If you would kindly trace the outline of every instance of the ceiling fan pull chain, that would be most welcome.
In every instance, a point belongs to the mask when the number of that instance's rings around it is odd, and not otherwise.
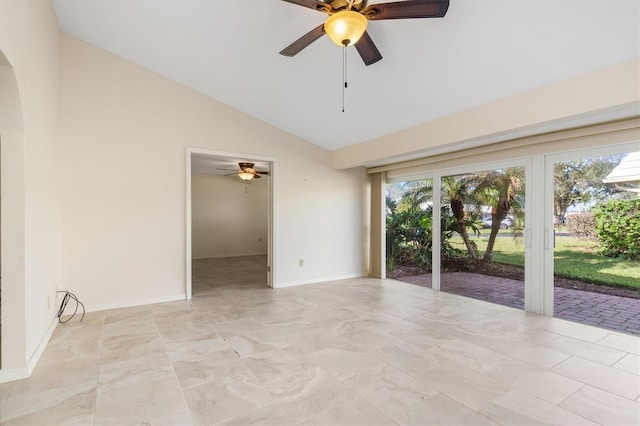
[[[343,48],[343,78],[342,99],[342,111],[344,114],[345,110],[345,91],[348,87],[347,78],[347,47],[346,44]]]

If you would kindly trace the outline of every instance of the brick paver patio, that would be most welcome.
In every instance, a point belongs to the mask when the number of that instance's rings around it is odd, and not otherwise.
[[[554,307],[555,317],[614,330],[640,335],[640,299],[629,298],[555,287]],[[515,280],[463,272],[442,273],[441,290],[460,295],[521,309],[524,307],[524,282]],[[409,277],[402,277],[402,281],[431,287],[431,274]]]

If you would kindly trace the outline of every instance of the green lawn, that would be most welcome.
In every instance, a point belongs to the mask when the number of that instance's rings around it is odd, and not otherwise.
[[[557,236],[556,241],[554,270],[556,275],[591,283],[634,288],[640,289],[640,261],[623,260],[615,258],[609,258],[597,254],[597,244],[569,236]],[[522,240],[511,238],[509,231],[502,231],[506,236],[499,236],[496,240],[494,251],[494,260],[500,263],[524,266],[524,248]],[[481,252],[486,249],[488,234],[482,232],[481,237],[472,237]],[[456,236],[451,241],[452,245],[457,248],[464,249],[461,238]]]

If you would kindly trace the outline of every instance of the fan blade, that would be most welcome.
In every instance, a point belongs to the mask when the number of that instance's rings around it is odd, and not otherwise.
[[[297,40],[280,52],[281,55],[292,57],[299,53],[302,50],[321,37],[325,34],[324,24],[321,25],[312,30]]]
[[[419,18],[435,18],[444,17],[447,12],[449,5],[449,0],[409,0],[405,1],[369,5],[362,13],[370,20],[400,19]]]
[[[254,174],[253,179],[258,179],[262,177],[258,174]]]
[[[312,9],[320,11],[328,14],[332,12],[332,8],[331,5],[320,1],[310,0],[282,0],[287,2]]]
[[[265,175],[269,176],[270,173],[266,171],[257,171],[256,169],[256,174]]]
[[[356,48],[362,59],[367,66],[373,64],[377,62],[383,58],[373,41],[367,32],[365,32],[358,42],[355,45]]]

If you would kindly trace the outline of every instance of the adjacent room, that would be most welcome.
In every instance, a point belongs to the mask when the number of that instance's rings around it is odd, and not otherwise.
[[[270,162],[243,161],[233,158],[202,154],[191,154],[191,195],[190,199],[191,227],[186,230],[191,236],[191,287],[193,296],[215,295],[233,288],[262,288],[271,285],[269,262],[269,244],[271,208]]]
[[[455,0],[215,0],[0,0],[0,425],[229,425],[233,424],[322,425],[524,425],[535,424],[640,425],[640,249],[637,236],[640,231],[640,3],[636,0],[497,1]]]

